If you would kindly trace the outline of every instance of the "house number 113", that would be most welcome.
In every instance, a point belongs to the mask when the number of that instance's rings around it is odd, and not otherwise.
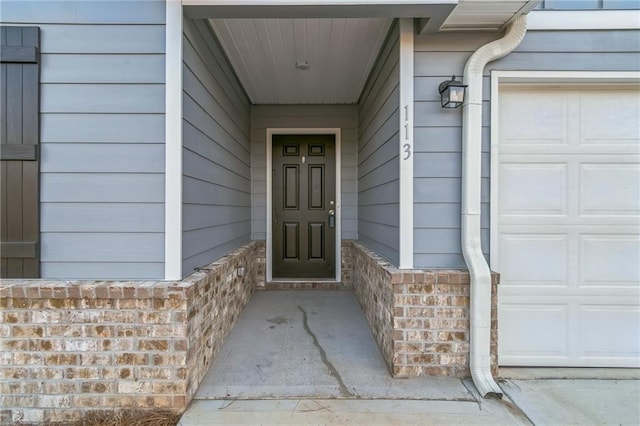
[[[404,155],[403,160],[407,160],[411,157],[412,153],[411,148],[411,144],[407,143],[403,145],[404,153]]]

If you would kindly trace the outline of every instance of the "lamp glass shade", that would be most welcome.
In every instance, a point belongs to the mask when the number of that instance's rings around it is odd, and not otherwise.
[[[449,94],[450,102],[458,103],[462,103],[464,101],[464,97],[465,89],[463,86],[449,86]]]

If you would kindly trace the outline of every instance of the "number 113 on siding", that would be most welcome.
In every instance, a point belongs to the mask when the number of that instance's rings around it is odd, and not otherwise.
[[[403,160],[407,160],[411,157],[412,153],[412,147],[410,143],[406,143],[402,146],[403,150]]]

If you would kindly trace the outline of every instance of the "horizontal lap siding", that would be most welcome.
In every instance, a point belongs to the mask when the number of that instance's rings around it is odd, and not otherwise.
[[[41,30],[41,186],[42,278],[157,279],[164,277],[164,101],[165,5],[163,1],[90,1],[3,1],[1,20],[5,23],[40,26]]]
[[[357,222],[357,185],[356,178],[357,156],[357,110],[355,105],[261,105],[252,107],[252,209],[252,238],[259,240],[266,239],[266,164],[267,128],[341,128],[341,158],[342,238],[347,239],[356,239],[358,235]]]
[[[399,260],[399,175],[398,143],[399,131],[399,32],[397,22],[390,31],[389,37],[384,44],[361,96],[358,107],[359,118],[358,133],[358,226],[359,240],[376,252],[398,265]]]
[[[461,76],[466,61],[477,48],[499,36],[495,34],[479,34],[469,35],[460,33],[415,37],[415,108],[414,211],[414,263],[417,268],[464,268],[465,264],[461,254],[460,239],[461,167],[462,109],[448,110],[440,108],[437,87],[440,82],[450,78],[452,74]],[[613,71],[637,71],[640,63],[640,32],[629,30],[613,31],[529,31],[520,46],[504,59],[489,63],[485,70],[483,82],[482,175],[482,235],[483,251],[487,257],[489,252],[490,94],[490,70]]]
[[[183,80],[184,84],[183,107],[183,275],[189,275],[195,268],[204,266],[250,240],[251,224],[250,111],[249,102],[237,80],[234,73],[206,21],[194,21],[185,19],[183,44],[184,54]]]
[[[638,71],[640,67],[640,30],[630,30],[602,31],[529,31],[522,43],[513,53],[502,59],[488,65],[486,75],[491,70],[517,70],[590,71]]]

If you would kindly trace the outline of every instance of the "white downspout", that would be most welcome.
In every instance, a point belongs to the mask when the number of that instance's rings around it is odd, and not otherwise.
[[[461,234],[463,255],[470,274],[470,368],[474,384],[483,397],[502,398],[502,391],[493,378],[491,371],[490,353],[491,331],[491,275],[489,267],[482,253],[481,240],[481,194],[482,100],[483,70],[487,63],[508,55],[520,44],[526,33],[526,15],[521,15],[508,28],[504,36],[479,48],[467,61],[464,71],[464,84],[468,85],[466,100],[463,106],[462,147],[462,197]]]

